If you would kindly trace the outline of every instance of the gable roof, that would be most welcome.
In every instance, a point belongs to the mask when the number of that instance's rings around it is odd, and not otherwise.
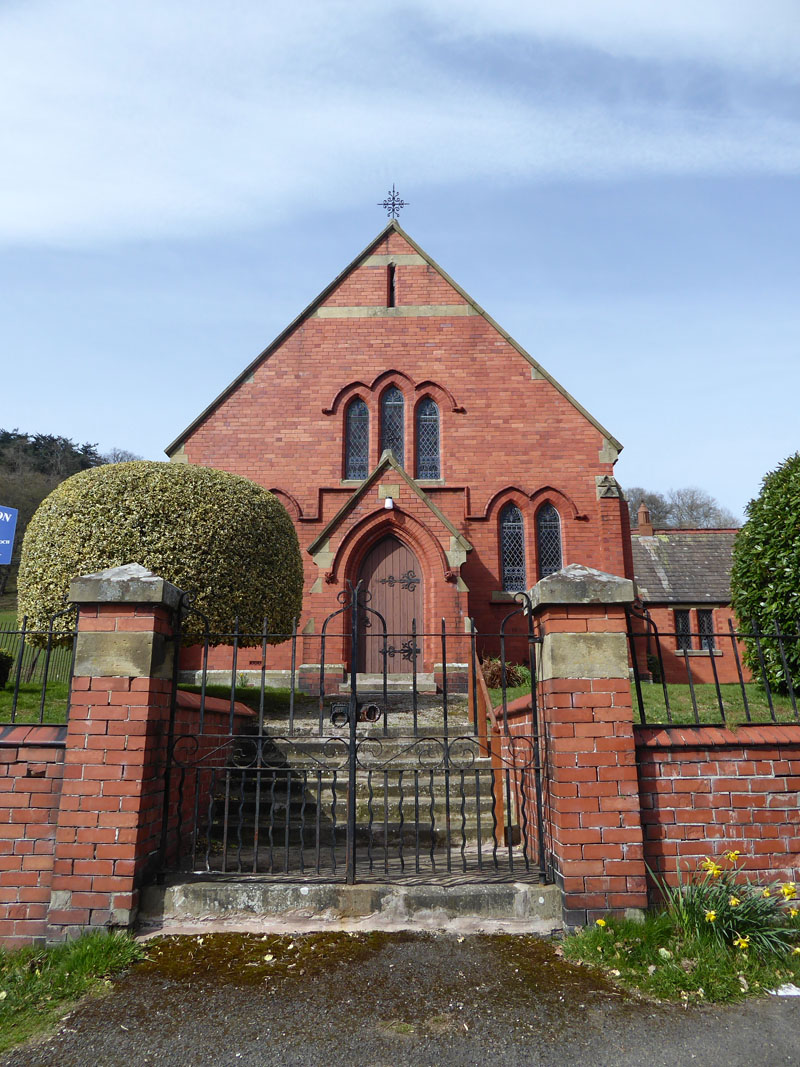
[[[399,235],[463,298],[476,314],[484,318],[534,369],[540,377],[546,380],[599,431],[617,453],[623,449],[622,444],[596,419],[461,287],[439,265],[434,259],[405,232],[396,219],[391,219],[387,225],[353,261],[328,284],[322,291],[195,419],[164,450],[168,456],[180,446],[191,432],[199,425],[246,379],[251,375],[262,361],[268,358],[289,336],[298,326],[313,314],[352,271],[372,252],[373,248],[393,232]]]
[[[730,603],[730,578],[733,544],[737,531],[729,529],[707,530],[658,530],[651,536],[642,536],[633,531],[632,542],[634,570],[638,594],[646,602],[701,603]]]
[[[383,453],[376,467],[341,507],[306,550],[312,556],[323,544],[346,516],[350,513],[360,500],[386,470],[393,469],[412,491],[432,512],[458,542],[464,551],[471,551],[472,545],[468,540],[435,504],[398,462],[392,451],[387,449]]]

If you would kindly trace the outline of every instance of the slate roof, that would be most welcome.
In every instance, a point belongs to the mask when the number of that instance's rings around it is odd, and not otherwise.
[[[656,530],[653,536],[641,536],[635,530],[632,534],[632,543],[635,578],[638,593],[644,602],[701,603],[729,603],[731,560],[733,543],[737,530]]]

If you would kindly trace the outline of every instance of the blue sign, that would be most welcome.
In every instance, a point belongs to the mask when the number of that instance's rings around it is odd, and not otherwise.
[[[0,505],[0,565],[5,564],[10,564],[12,555],[16,525],[18,513],[17,509],[6,507]]]

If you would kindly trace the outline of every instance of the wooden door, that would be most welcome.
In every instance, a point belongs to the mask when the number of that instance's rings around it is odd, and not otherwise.
[[[414,553],[394,536],[388,536],[375,545],[364,560],[360,576],[365,590],[371,595],[367,605],[385,617],[388,636],[387,674],[411,673],[413,669],[412,646],[412,624],[415,619],[418,632],[423,631],[423,591],[421,570]],[[364,625],[359,626],[359,670],[369,673],[383,673],[383,643],[381,622],[376,616],[361,612]],[[422,671],[422,639],[418,638],[417,670]]]

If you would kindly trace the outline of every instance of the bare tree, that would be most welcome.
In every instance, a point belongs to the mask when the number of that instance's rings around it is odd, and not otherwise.
[[[128,450],[117,447],[112,447],[108,453],[101,455],[102,464],[113,464],[141,460],[143,457]]]
[[[633,486],[625,495],[628,502],[632,527],[638,526],[638,509],[642,502],[648,507],[653,525],[662,528],[724,528],[738,527],[741,522],[706,491],[695,487],[671,489],[665,494]]]

